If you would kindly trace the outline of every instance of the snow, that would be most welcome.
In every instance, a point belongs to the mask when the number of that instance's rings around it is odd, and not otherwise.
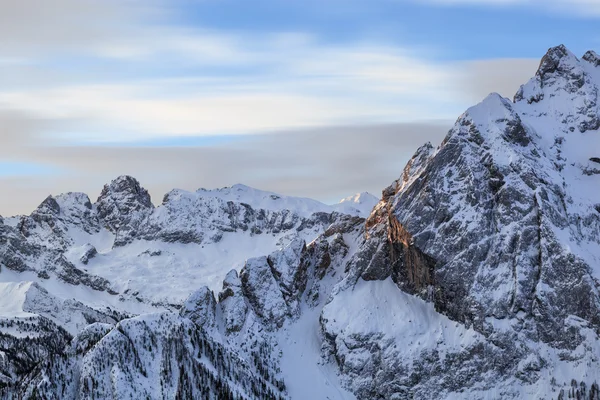
[[[194,195],[205,198],[217,198],[225,201],[242,202],[247,204],[256,209],[261,209],[273,211],[292,210],[300,216],[307,217],[317,212],[324,212],[329,213],[335,210],[335,208],[313,199],[280,195],[273,192],[264,191],[241,184],[237,184],[230,187],[210,190],[204,189],[199,189]],[[177,190],[177,195],[182,196],[189,196],[193,194],[181,190]]]
[[[361,192],[343,199],[338,203],[333,205],[336,211],[343,213],[358,215],[365,217],[369,216],[374,207],[379,202],[379,198],[367,192]]]
[[[176,304],[181,302],[191,293],[202,286],[207,286],[217,293],[227,272],[233,269],[241,270],[247,258],[258,257],[270,253],[286,242],[285,234],[273,235],[251,235],[247,232],[231,232],[223,236],[222,240],[216,243],[199,244],[191,243],[187,244],[140,240],[123,247],[119,247],[98,255],[90,260],[87,266],[80,266],[83,270],[105,278],[112,282],[119,293],[126,292],[139,293],[140,297],[156,302],[168,304]],[[299,234],[311,239],[318,234],[313,231],[307,230]],[[70,260],[78,262],[78,253]]]
[[[86,194],[68,193],[54,197],[60,208],[58,218],[64,237],[57,241],[55,232],[46,225],[36,225],[31,240],[48,247],[60,249],[66,245],[65,257],[75,266],[85,272],[105,278],[110,282],[112,289],[134,301],[127,302],[126,310],[147,309],[142,306],[134,306],[138,299],[149,305],[153,304],[160,309],[181,303],[190,293],[205,285],[218,293],[225,274],[232,269],[240,270],[248,258],[257,257],[268,254],[294,240],[312,241],[322,230],[322,225],[297,231],[297,225],[286,231],[254,233],[252,228],[231,230],[227,202],[249,204],[257,210],[281,211],[282,223],[294,220],[294,216],[310,217],[314,212],[333,212],[335,208],[314,200],[296,197],[282,196],[241,185],[235,185],[230,188],[192,192],[174,190],[169,193],[167,205],[157,207],[150,211],[146,222],[162,229],[171,229],[175,232],[193,231],[203,238],[202,243],[172,243],[160,240],[137,240],[124,246],[114,247],[115,234],[104,228],[85,229],[91,224],[82,217],[94,211]],[[90,291],[84,295],[82,302],[89,305],[115,305],[114,296]],[[72,297],[60,282],[41,281],[42,285],[54,295],[64,299]],[[92,245],[99,252],[85,264],[80,260]],[[13,226],[18,225],[18,218],[6,219]],[[213,235],[222,235],[214,240]],[[353,209],[347,212],[360,212]]]
[[[343,337],[362,336],[383,334],[385,340],[390,339],[394,341],[404,356],[416,357],[424,349],[440,348],[440,342],[446,350],[465,348],[481,339],[481,335],[435,311],[433,304],[401,291],[390,278],[382,281],[365,281],[360,279],[355,286],[337,293],[329,304],[325,306],[322,317],[327,321],[328,331]]]
[[[319,318],[320,308],[310,309],[306,308],[298,320],[286,326],[279,334],[278,348],[282,351],[281,366],[290,397],[294,399],[318,399],[341,400],[353,400],[356,396],[342,388],[336,368],[332,363],[324,362],[321,356],[321,344],[323,340],[320,333]]]
[[[26,301],[27,294],[33,282],[0,282],[0,317],[27,317],[35,315],[24,311],[24,305]]]
[[[64,282],[53,277],[49,279],[40,280],[34,272],[28,271],[20,273],[3,268],[0,274],[0,286],[9,287],[12,285],[21,285],[20,292],[24,291],[26,295],[33,282],[48,292],[50,296],[56,298],[57,302],[59,303],[65,300],[75,299],[88,306],[97,310],[105,310],[109,309],[118,310],[128,313],[137,314],[150,312],[163,309],[146,303],[142,303],[130,298],[113,295],[103,291],[98,291],[83,285],[72,285]],[[25,302],[18,302],[18,304],[25,305]],[[3,301],[9,301],[10,297]],[[2,295],[2,300],[6,297]],[[20,298],[16,295],[15,299]]]
[[[256,209],[261,209],[273,211],[292,210],[300,216],[307,217],[317,212],[323,212],[330,213],[334,211],[367,217],[378,200],[376,197],[366,192],[359,193],[342,199],[338,204],[328,205],[313,199],[281,195],[273,192],[259,190],[242,184],[237,184],[230,187],[210,190],[204,189],[197,190],[194,194],[203,198],[217,198],[225,201],[242,202],[247,204]],[[179,196],[192,196],[192,193],[177,189],[172,194]]]

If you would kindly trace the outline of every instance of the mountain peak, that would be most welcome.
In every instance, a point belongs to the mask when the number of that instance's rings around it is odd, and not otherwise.
[[[138,180],[131,176],[127,175],[120,175],[109,183],[105,185],[97,201],[101,201],[102,199],[115,194],[122,194],[126,196],[133,197],[137,199],[140,205],[147,207],[152,207],[151,199],[148,191],[141,186]]]
[[[52,214],[58,214],[60,211],[60,207],[55,198],[51,195],[48,195],[37,208],[36,211],[39,212],[47,213]]]
[[[350,202],[356,202],[358,203],[366,199],[369,199],[375,196],[366,191],[364,192],[360,192],[350,196],[344,198],[340,200],[340,203],[352,201]]]
[[[56,215],[64,213],[71,214],[82,214],[91,210],[92,206],[88,196],[86,194],[78,192],[68,192],[55,196],[49,195],[37,208],[33,213],[35,215],[45,214],[52,215]]]
[[[363,216],[368,216],[372,210],[379,201],[379,198],[370,193],[366,192],[360,192],[342,199],[338,204],[334,205],[337,211],[350,214],[355,214]]]
[[[236,189],[234,190],[242,191],[257,190],[247,185],[239,183],[238,183],[231,186],[231,189]]]
[[[109,229],[115,231],[124,226],[129,225],[133,220],[137,220],[140,214],[150,210],[154,207],[151,201],[150,195],[146,189],[144,189],[136,179],[130,176],[122,175],[105,185],[95,205],[99,218],[104,220]]]
[[[572,132],[576,130],[583,132],[599,129],[600,125],[598,102],[599,75],[595,67],[600,65],[600,59],[594,51],[588,51],[581,60],[571,53],[564,45],[550,48],[542,59],[536,75],[520,88],[513,99],[521,113],[535,115],[546,115],[549,119],[551,114],[561,117],[560,122],[566,132]]]
[[[550,48],[542,58],[539,66],[536,75],[540,76],[542,79],[546,77],[546,75],[551,74],[561,69],[561,65],[562,65],[566,62],[570,64],[578,62],[577,57],[572,53],[562,44],[561,45]]]
[[[152,208],[152,203],[149,192],[141,186],[139,181],[133,177],[128,175],[121,175],[114,179],[108,184],[104,185],[104,187],[98,198],[97,202],[100,203],[108,198],[115,198],[120,197],[124,198],[129,202],[133,202],[137,204],[136,209],[143,208]]]
[[[582,58],[584,60],[597,67],[600,66],[600,56],[595,52],[591,50],[586,52]]]

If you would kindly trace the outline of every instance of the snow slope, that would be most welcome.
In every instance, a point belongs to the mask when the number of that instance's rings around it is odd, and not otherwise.
[[[353,214],[362,216],[367,217],[371,212],[375,206],[379,202],[379,198],[367,192],[363,192],[347,197],[343,199],[338,203],[332,206],[338,211],[348,214]]]
[[[33,283],[31,282],[11,282],[7,283],[0,283],[0,317],[21,317],[34,315],[29,313],[24,310],[28,291]]]

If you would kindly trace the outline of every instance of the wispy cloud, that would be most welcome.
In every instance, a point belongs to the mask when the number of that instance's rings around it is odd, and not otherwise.
[[[510,96],[524,79],[521,72],[524,61],[516,60],[483,63],[437,63],[412,56],[404,49],[364,44],[333,47],[307,41],[286,51],[279,38],[274,45],[265,44],[255,55],[247,51],[240,55],[238,66],[248,68],[228,75],[220,72],[171,78],[157,77],[121,83],[117,82],[44,85],[32,88],[0,91],[0,102],[46,119],[80,121],[75,130],[77,141],[119,140],[128,141],[159,136],[182,135],[244,134],[276,129],[346,123],[406,122],[427,119],[451,119],[470,104],[475,86],[489,79],[496,85],[481,86]],[[262,68],[252,70],[255,60],[260,60]],[[472,74],[486,79],[472,80]],[[503,77],[501,81],[492,79],[499,74]]]
[[[15,56],[9,48],[21,48],[23,60],[17,65],[5,66],[0,82],[5,89],[0,89],[0,103],[44,119],[60,120],[63,139],[69,136],[77,141],[130,141],[159,136],[243,134],[288,128],[360,123],[402,122],[432,119],[451,119],[472,102],[473,85],[464,85],[465,71],[486,72],[486,77],[505,71],[514,71],[519,62],[506,61],[502,71],[477,70],[477,64],[441,63],[418,55],[408,47],[363,41],[333,44],[323,42],[316,35],[300,32],[282,32],[262,33],[182,27],[167,23],[171,10],[165,2],[60,0],[50,6],[41,0],[25,0],[18,3],[8,2],[1,5],[0,29],[8,48],[0,47],[0,55]],[[515,80],[506,74],[494,90],[503,92],[506,86],[514,90]],[[64,56],[63,51],[73,51],[80,57]],[[37,54],[38,45],[52,52]],[[55,131],[47,131],[45,135],[56,135]]]
[[[29,212],[47,193],[74,190],[96,193],[102,184],[117,175],[127,173],[138,176],[157,198],[174,186],[191,189],[243,182],[266,189],[330,200],[361,190],[377,191],[396,178],[413,149],[426,140],[439,141],[458,114],[492,90],[509,97],[534,73],[537,60],[523,59],[440,61],[434,57],[436,50],[418,51],[408,43],[359,38],[332,42],[309,30],[261,32],[178,25],[172,21],[172,2],[161,1],[24,0],[17,2],[0,2],[0,148],[0,191],[14,195],[0,197],[0,213]],[[186,145],[163,147],[137,144],[206,136],[203,146]],[[229,134],[230,141],[211,140]],[[40,178],[40,170],[53,172]]]
[[[535,7],[536,12],[561,12],[585,17],[594,18],[600,17],[600,1],[596,0],[426,0],[433,4],[444,5],[448,6],[457,5],[508,7]]]
[[[20,0],[18,1],[1,1],[0,6],[0,34],[3,39],[0,44],[0,52],[3,56],[7,55],[28,57],[32,55],[41,56],[55,55],[57,51],[66,52],[84,52],[93,51],[99,46],[118,37],[122,37],[143,26],[142,22],[152,16],[151,7],[137,1],[120,2],[115,0],[98,1],[88,0],[55,0],[51,2],[40,0]]]
[[[201,187],[214,188],[241,182],[263,189],[293,195],[308,196],[331,202],[355,192],[367,190],[377,195],[382,188],[398,177],[403,166],[417,146],[428,140],[440,142],[451,123],[447,121],[442,123],[427,123],[351,126],[291,130],[236,138],[231,141],[200,146],[56,146],[30,147],[20,155],[37,167],[44,166],[55,169],[61,169],[64,173],[51,176],[36,175],[12,177],[0,173],[0,189],[12,195],[0,197],[1,214],[30,213],[48,194],[69,191],[85,191],[93,198],[98,194],[103,184],[121,174],[134,174],[150,191],[156,204],[160,204],[163,194],[175,187],[191,190]]]

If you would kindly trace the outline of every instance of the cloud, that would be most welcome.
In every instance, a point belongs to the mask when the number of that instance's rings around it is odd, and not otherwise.
[[[0,33],[6,38],[0,46],[0,56],[9,61],[0,67],[0,104],[46,120],[54,120],[57,128],[40,131],[41,136],[57,136],[77,142],[132,141],[163,136],[232,134],[236,135],[300,127],[348,124],[371,124],[453,118],[489,91],[497,91],[510,97],[524,78],[523,60],[480,61],[460,63],[434,61],[415,54],[409,48],[358,41],[338,44],[322,43],[315,35],[299,32],[256,33],[185,28],[166,23],[172,9],[165,2],[68,0],[58,0],[51,5],[42,0],[25,0],[21,2],[0,2]],[[21,49],[23,59],[16,58],[9,48]],[[63,56],[63,51],[72,51],[76,59]]]
[[[10,93],[0,94],[0,100],[45,118],[61,120],[78,119],[83,123],[75,133],[80,137],[71,137],[70,140],[91,141],[129,141],[143,138],[161,136],[235,134],[243,134],[280,128],[325,124],[361,112],[359,108],[346,100],[333,104],[327,99],[295,93],[286,94],[265,92],[220,94],[216,92],[191,96],[167,94],[163,97],[159,96],[145,97],[143,87],[84,86],[80,87],[43,91],[34,90],[27,93]],[[103,131],[99,125],[108,125]],[[57,99],[47,103],[48,98]]]
[[[493,90],[510,97],[534,72],[534,61],[524,59],[482,60],[458,62],[433,60],[406,47],[369,42],[323,43],[315,36],[300,32],[252,33],[183,28],[166,24],[169,8],[161,1],[127,1],[57,0],[51,3],[43,0],[0,1],[0,135],[2,160],[45,168],[54,173],[42,176],[2,175],[1,183],[0,214],[29,213],[49,192],[86,191],[93,199],[103,184],[120,174],[134,174],[150,189],[156,202],[172,187],[191,189],[229,185],[239,182],[286,194],[308,196],[330,201],[366,189],[376,194],[399,175],[407,159],[423,141],[439,142],[452,123],[432,120],[450,120]],[[229,141],[198,147],[137,147],[137,141],[202,136],[234,135]]]
[[[505,97],[512,99],[519,87],[533,77],[540,63],[539,59],[523,59],[506,59],[476,60],[463,63],[461,85],[463,93],[475,102],[479,101],[492,92],[496,92]]]
[[[252,186],[285,194],[314,197],[330,203],[355,192],[368,190],[377,195],[381,189],[399,176],[404,165],[417,147],[426,141],[440,142],[452,123],[432,123],[375,125],[303,129],[244,137],[224,144],[202,147],[120,147],[98,146],[53,146],[28,149],[26,160],[32,161],[65,171],[65,173],[41,177],[0,178],[0,190],[7,195],[0,197],[0,214],[30,213],[48,194],[70,191],[85,191],[94,199],[103,184],[121,174],[130,174],[137,177],[151,192],[155,203],[160,203],[163,194],[175,187],[194,190],[200,187],[214,188],[241,182]]]
[[[128,25],[137,18],[136,13],[144,12],[145,8],[139,2],[134,9],[126,5],[136,2],[120,2],[112,0],[101,1],[85,0],[54,0],[50,2],[43,0],[21,0],[17,1],[4,0],[0,1],[0,35],[3,39],[0,43],[0,55],[5,56],[28,56],[32,54],[48,53],[60,50],[86,50],[117,36],[123,35],[129,30]]]
[[[159,78],[129,83],[110,84],[66,85],[54,88],[44,87],[0,92],[0,103],[46,119],[62,121],[62,136],[78,142],[133,141],[145,138],[164,136],[233,134],[238,135],[300,127],[361,123],[404,122],[433,119],[451,119],[494,90],[510,98],[535,72],[537,61],[528,59],[483,60],[455,63],[433,63],[406,56],[396,49],[366,47],[347,49],[307,48],[300,56],[286,57],[278,61],[278,71],[272,75],[268,73],[235,75],[228,78],[207,75],[200,78],[168,79]]]
[[[17,160],[28,152],[29,143],[37,143],[37,145],[42,145],[45,143],[41,139],[40,134],[44,129],[54,127],[54,122],[39,118],[34,115],[22,112],[22,111],[13,109],[0,107],[0,156],[2,161],[13,160]]]
[[[600,16],[600,1],[596,0],[428,0],[430,3],[447,6],[467,5],[476,6],[515,7],[522,7],[535,8],[536,11],[549,12],[557,12],[566,13],[583,17],[594,18]]]
[[[300,36],[274,37],[253,55],[245,54],[239,59],[261,59],[262,69],[237,72],[223,76],[221,72],[206,72],[181,78],[154,77],[149,79],[83,84],[63,82],[54,87],[45,85],[0,91],[0,102],[47,119],[82,121],[82,125],[76,129],[79,141],[92,140],[137,140],[145,136],[239,134],[286,128],[332,125],[343,123],[375,123],[452,117],[462,110],[455,97],[455,71],[449,66],[436,65],[414,57],[401,49],[363,44],[351,44],[344,46],[325,46]],[[246,43],[256,43],[255,38],[247,37]],[[291,41],[297,43],[296,47],[285,46]],[[20,81],[28,81],[24,75]]]
[[[285,194],[314,197],[329,202],[365,189],[376,194],[399,175],[405,163],[417,147],[428,140],[438,144],[453,123],[413,122],[378,124],[360,119],[366,115],[373,119],[421,120],[441,118],[436,106],[448,100],[463,99],[447,117],[453,119],[468,106],[495,90],[508,97],[534,73],[537,62],[525,59],[487,60],[433,65],[389,51],[365,49],[337,53],[300,64],[291,64],[288,72],[253,83],[254,76],[230,81],[222,77],[183,78],[147,80],[125,84],[70,85],[0,93],[0,103],[12,108],[0,107],[1,156],[56,171],[53,175],[0,177],[0,191],[11,194],[0,198],[0,214],[29,213],[45,196],[66,191],[85,191],[94,199],[103,184],[121,174],[135,175],[151,192],[155,202],[160,203],[163,194],[174,187],[188,189],[221,187],[239,182]],[[184,146],[157,147],[136,145],[134,141],[153,137],[214,135],[219,133],[238,133],[231,140],[202,147]],[[87,145],[88,140],[112,142],[111,146]],[[116,144],[125,131],[130,143]],[[389,68],[390,76],[376,71]],[[400,75],[403,67],[407,72],[407,78]],[[403,105],[401,99],[414,103]]]

